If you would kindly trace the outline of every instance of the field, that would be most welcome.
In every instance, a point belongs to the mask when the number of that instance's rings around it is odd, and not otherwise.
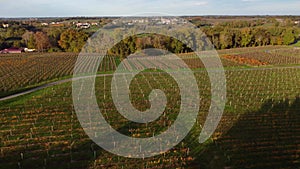
[[[78,55],[77,53],[35,53],[31,54],[0,54],[0,90],[1,92],[0,97],[3,96],[30,88],[38,86],[47,82],[56,81],[62,78],[70,78],[73,73],[74,66]],[[99,67],[99,71],[103,72],[107,71],[112,70],[117,60],[108,57],[103,60],[105,61]]]
[[[171,150],[158,156],[142,159],[135,159],[119,157],[104,150],[92,142],[85,133],[79,123],[75,113],[72,101],[72,84],[68,82],[43,89],[39,91],[16,98],[0,102],[0,168],[116,168],[261,168],[299,168],[300,164],[300,98],[300,75],[298,58],[300,59],[300,50],[284,46],[282,47],[273,47],[236,49],[219,51],[225,68],[227,87],[227,99],[225,111],[220,124],[212,137],[204,144],[198,144],[198,137],[205,120],[210,104],[210,85],[207,73],[203,68],[203,64],[192,54],[180,56],[194,71],[201,97],[199,115],[193,129],[183,141]],[[98,104],[108,122],[121,133],[129,136],[141,138],[156,135],[165,130],[172,124],[177,117],[179,109],[180,96],[178,86],[171,76],[163,72],[153,72],[145,71],[137,75],[132,82],[130,88],[130,97],[135,108],[139,110],[145,110],[150,107],[148,96],[152,89],[160,89],[165,92],[168,102],[164,114],[157,120],[146,125],[130,122],[119,114],[112,100],[110,89],[112,77],[111,72],[120,61],[108,56],[98,70],[101,75],[96,78],[96,95]],[[76,54],[59,54],[57,56],[45,54],[33,56],[1,56],[1,60],[2,95],[19,90],[24,90],[32,85],[37,86],[48,81],[65,78],[71,75],[76,59]],[[2,79],[2,74],[8,71],[12,73]],[[19,60],[19,64],[11,64],[14,60]],[[4,88],[6,84],[13,84],[8,88]],[[25,84],[26,76],[31,77]],[[143,63],[129,66],[142,66]],[[22,64],[27,66],[22,70]],[[46,63],[51,60],[51,65]],[[255,63],[266,63],[261,65]]]
[[[50,82],[65,78],[69,78],[72,76],[74,67],[78,54],[74,53],[36,53],[32,54],[12,54],[6,55],[0,54],[0,97],[6,96],[15,93]],[[226,68],[242,66],[262,66],[281,65],[300,64],[300,49],[283,46],[277,47],[270,46],[268,47],[245,48],[224,50],[218,51],[224,67]],[[113,72],[120,61],[113,56],[104,57],[104,61],[99,65],[99,73],[109,73]],[[181,54],[180,56],[190,68],[195,69],[204,68],[204,66],[200,60],[193,54]],[[129,65],[134,67],[143,66],[143,64],[139,65]]]

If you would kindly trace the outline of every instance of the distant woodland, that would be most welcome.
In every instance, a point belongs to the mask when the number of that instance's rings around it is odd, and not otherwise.
[[[38,19],[4,19],[0,20],[0,50],[8,48],[26,48],[35,49],[40,52],[79,52],[89,37],[105,24],[110,22],[114,18],[40,18]],[[290,45],[296,43],[300,38],[300,17],[290,16],[268,16],[248,17],[212,16],[200,17],[184,17],[189,21],[201,29],[212,42],[216,49],[223,49],[272,45]],[[150,47],[165,49],[175,53],[182,53],[191,52],[191,49],[181,42],[176,39],[160,35],[147,35],[142,36],[136,36],[128,38],[119,43],[108,53],[125,56],[139,50]],[[86,28],[78,27],[78,23],[89,23],[90,27]],[[187,30],[186,39],[191,38]]]

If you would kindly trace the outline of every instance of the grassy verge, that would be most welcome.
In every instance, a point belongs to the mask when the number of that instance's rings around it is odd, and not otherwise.
[[[37,87],[50,83],[58,81],[67,79],[72,78],[73,75],[67,75],[69,76],[65,76],[57,78],[56,78],[49,80],[43,81],[39,83],[33,84],[35,85],[30,85],[23,88],[21,88],[11,91],[4,92],[0,93],[0,98],[1,98],[15,94],[23,92]]]

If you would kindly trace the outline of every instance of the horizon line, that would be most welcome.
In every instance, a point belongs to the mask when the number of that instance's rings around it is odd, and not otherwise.
[[[42,18],[89,18],[98,17],[96,18],[107,17],[113,18],[118,17],[158,17],[162,16],[177,17],[223,17],[221,16],[230,17],[254,17],[252,16],[260,17],[264,17],[268,16],[275,17],[280,17],[293,16],[300,17],[300,14],[202,14],[184,14],[182,15],[91,15],[65,16],[10,16],[0,17],[0,19],[23,19]]]

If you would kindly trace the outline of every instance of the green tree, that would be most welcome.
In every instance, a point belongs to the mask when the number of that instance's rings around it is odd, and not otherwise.
[[[183,53],[184,49],[183,43],[177,40],[173,40],[171,44],[172,50],[172,52],[177,53]]]
[[[245,28],[241,30],[241,35],[242,33],[241,40],[241,45],[242,47],[246,47],[251,46],[252,41],[253,37],[252,30],[249,28]]]
[[[27,46],[25,47],[31,48],[35,48],[34,33],[30,31],[26,31],[22,36],[22,39],[23,43]]]
[[[69,29],[65,31],[60,35],[60,39],[58,42],[59,46],[63,49],[68,52],[80,52],[81,48],[83,47],[86,42],[88,38],[88,34],[82,31],[80,31],[73,29]]]
[[[226,28],[225,30],[220,33],[220,40],[221,48],[224,49],[232,48],[234,44],[234,36],[233,32],[229,29]]]
[[[296,37],[293,30],[291,29],[286,30],[283,34],[283,44],[288,45],[292,44],[296,41]]]
[[[37,47],[36,46],[35,37],[33,33],[32,35],[30,35],[27,45],[27,46],[29,49],[33,49]]]
[[[237,30],[235,30],[234,33],[234,46],[235,48],[240,47],[241,47],[242,36],[241,31]]]
[[[25,28],[14,26],[10,26],[12,27],[7,28],[6,33],[6,38],[19,37],[21,37],[25,32],[26,31]]]
[[[5,48],[4,41],[5,43],[5,38],[1,36],[0,37],[0,50],[4,49]]]
[[[64,30],[61,28],[48,28],[50,29],[45,29],[50,41],[51,45],[51,46],[56,48],[59,47],[58,41],[60,40],[60,37],[62,33]]]
[[[13,41],[13,47],[19,47],[17,48],[22,47],[22,45],[21,41],[17,40],[15,41]]]
[[[261,28],[257,28],[259,29],[256,29],[254,34],[255,40],[255,46],[260,46],[269,45],[270,43],[270,33],[265,30]]]

